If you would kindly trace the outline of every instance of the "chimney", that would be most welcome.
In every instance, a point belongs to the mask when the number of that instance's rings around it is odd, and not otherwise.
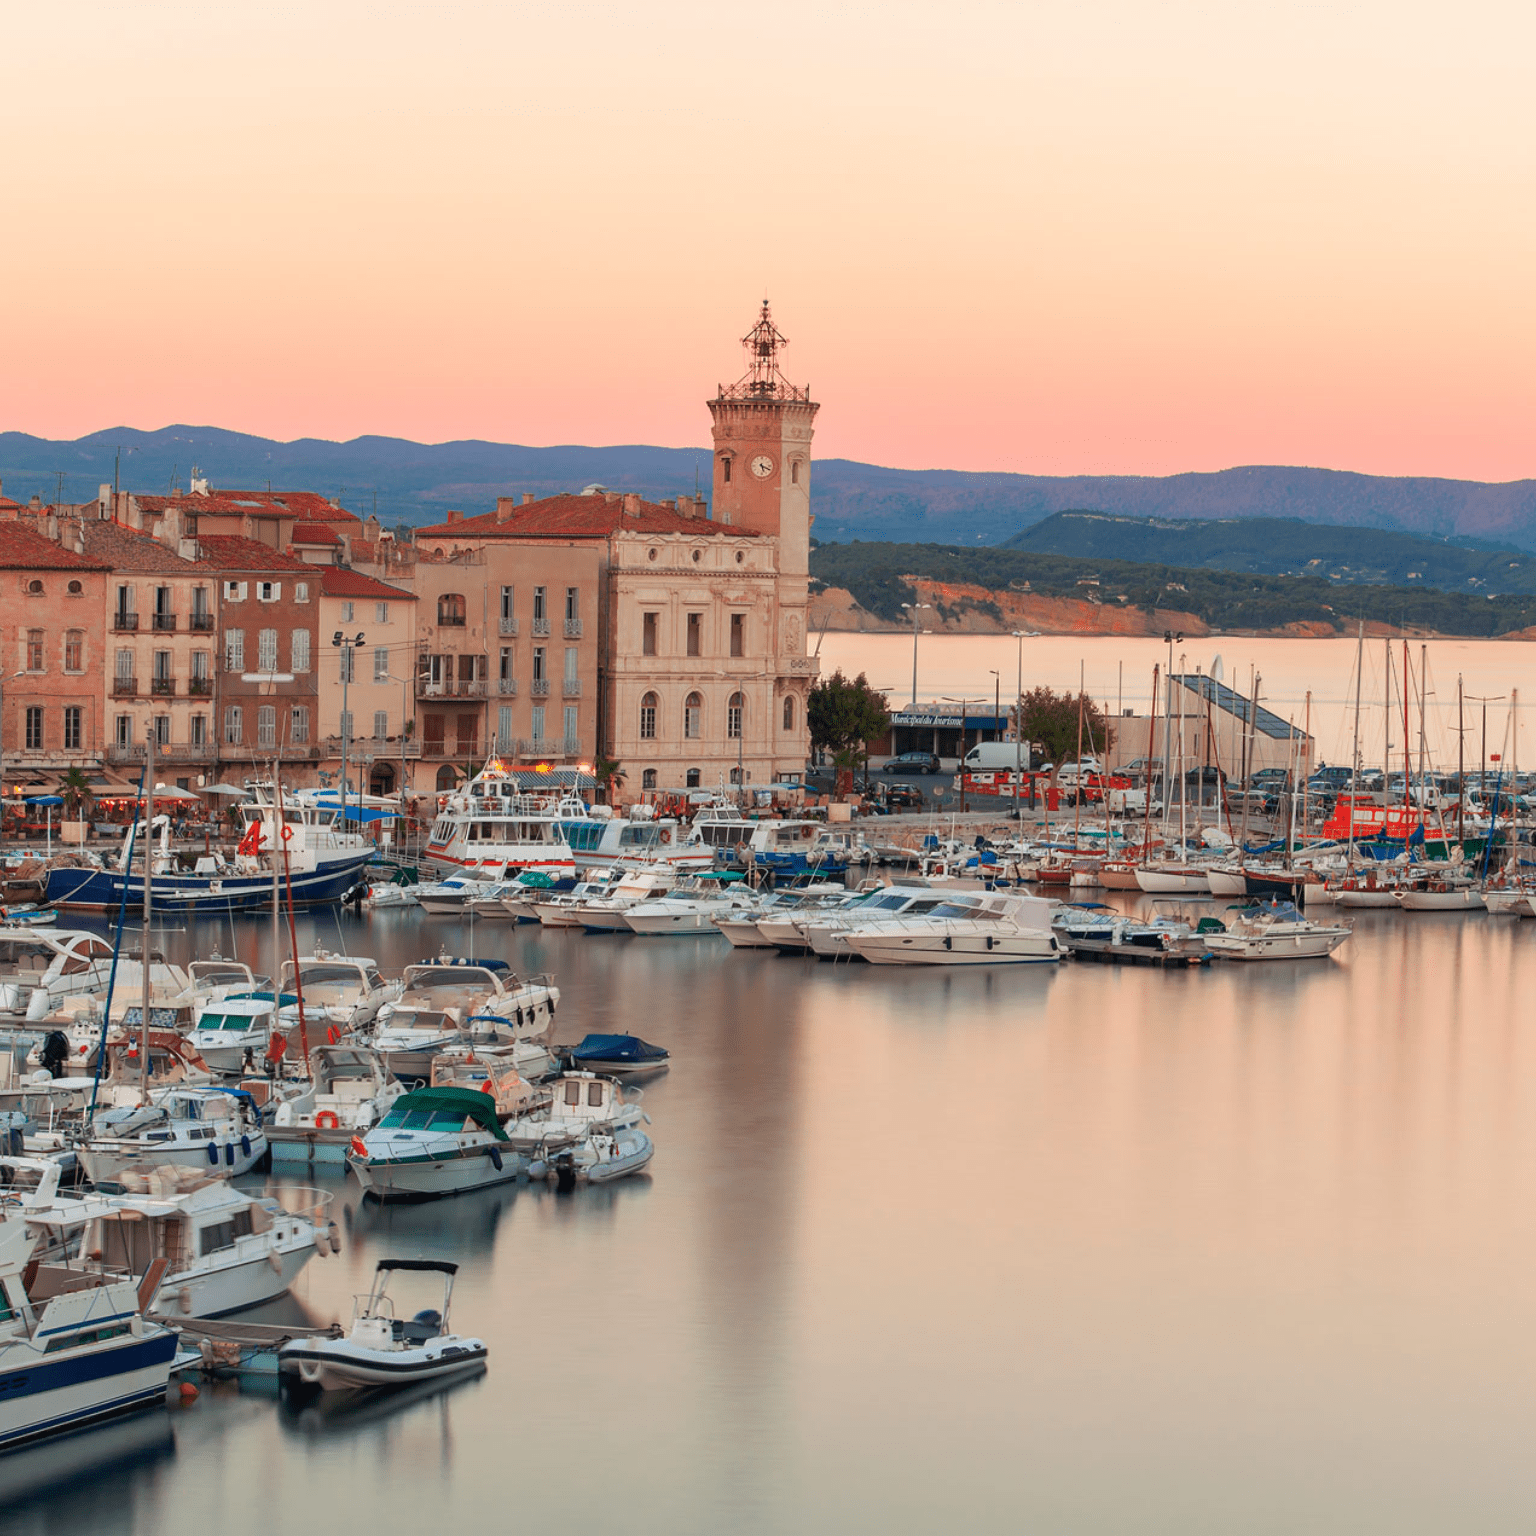
[[[452,524],[460,521],[462,517],[462,513],[457,510],[449,510],[446,515],[446,524]]]
[[[676,512],[679,509],[676,501],[671,499],[665,499],[657,504],[667,510]]]
[[[524,491],[521,497],[521,505],[527,506],[533,503],[536,498],[534,493],[530,491]]]
[[[511,519],[514,508],[513,498],[509,496],[497,497],[495,516],[497,524],[504,524]]]
[[[640,507],[641,497],[635,493],[626,493],[623,498],[623,513],[627,516],[636,517],[640,516]]]

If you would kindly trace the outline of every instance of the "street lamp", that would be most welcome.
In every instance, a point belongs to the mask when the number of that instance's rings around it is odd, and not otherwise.
[[[0,837],[3,837],[3,728],[4,706],[4,689],[3,684],[6,679],[4,674],[0,674]],[[9,675],[14,678],[19,678],[27,674],[22,671]]]
[[[1018,667],[1015,715],[1016,763],[1014,785],[1014,819],[1019,820],[1019,793],[1022,771],[1022,640],[1027,637],[1037,637],[1040,632],[1012,631],[1012,635],[1018,642]]]
[[[947,696],[942,701],[961,705],[960,764],[959,768],[961,800],[961,814],[965,814],[967,810],[965,773],[966,733],[967,710],[970,703],[981,703],[985,700],[981,698],[954,698]]]
[[[342,821],[345,822],[345,808],[346,804],[348,743],[350,734],[350,719],[348,709],[348,688],[356,651],[365,644],[365,635],[361,631],[353,638],[346,637],[340,630],[333,633],[332,645],[349,658],[341,666],[341,679],[343,690],[343,706],[341,714],[341,789]]]
[[[401,809],[403,814],[405,803],[406,775],[406,725],[410,715],[408,691],[412,683],[412,679],[399,677],[386,673],[383,678],[377,680],[399,683],[402,687],[402,711],[400,731],[400,774],[399,791],[401,799]]]
[[[1164,759],[1162,778],[1164,813],[1170,804],[1170,779],[1172,764],[1172,712],[1174,675],[1173,670],[1173,646],[1184,639],[1183,633],[1166,630],[1163,638],[1168,647],[1168,659],[1166,675],[1166,697]],[[1182,734],[1183,701],[1181,696],[1181,730]],[[1182,806],[1183,788],[1181,783],[1180,792]],[[1182,775],[1183,765],[1181,760],[1180,769]]]
[[[932,605],[924,603],[909,604],[903,603],[902,608],[911,612],[913,624],[913,633],[914,641],[911,704],[915,708],[917,701],[919,610],[931,608]]]

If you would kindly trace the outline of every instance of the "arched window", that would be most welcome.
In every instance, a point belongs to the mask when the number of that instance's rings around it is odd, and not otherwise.
[[[686,771],[685,787],[692,789],[701,787],[701,770],[697,768],[691,768]]]
[[[41,580],[33,579],[27,582],[26,592],[30,595],[43,595],[44,591],[44,587]]]
[[[727,735],[729,739],[737,739],[743,736],[744,698],[740,692],[731,694],[727,708]]]
[[[723,483],[731,484],[732,462],[730,456],[723,456],[722,463]]]
[[[441,594],[438,600],[438,616],[437,620],[439,627],[464,627],[466,623],[466,601],[463,594],[453,593]]]
[[[438,791],[451,791],[455,786],[457,775],[452,765],[445,764],[439,768],[436,779],[436,786]]]
[[[800,464],[798,460],[793,460],[791,466],[791,484],[799,485],[799,478]]]
[[[684,709],[684,733],[686,739],[698,739],[702,737],[703,715],[703,699],[699,693],[693,692],[686,697]]]
[[[64,651],[64,669],[70,672],[79,672],[83,670],[83,649],[84,633],[78,630],[71,630],[66,633]]]
[[[740,785],[742,782],[742,770],[738,767],[733,766],[730,770],[729,777],[729,782],[733,785]]]
[[[641,739],[650,740],[656,737],[659,702],[657,694],[653,692],[647,692],[642,698],[640,707],[639,732]]]
[[[649,768],[642,771],[642,790],[655,790],[657,786],[657,770]]]
[[[83,595],[83,584],[78,580],[69,580],[67,588],[68,595]]]
[[[795,730],[795,699],[793,695],[784,697],[782,719],[784,731],[791,732]]]

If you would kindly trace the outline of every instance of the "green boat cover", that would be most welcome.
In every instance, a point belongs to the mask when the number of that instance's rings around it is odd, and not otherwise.
[[[455,1086],[417,1088],[401,1096],[390,1105],[390,1111],[457,1111],[473,1118],[500,1141],[508,1139],[495,1114],[495,1101],[491,1095],[482,1091]]]

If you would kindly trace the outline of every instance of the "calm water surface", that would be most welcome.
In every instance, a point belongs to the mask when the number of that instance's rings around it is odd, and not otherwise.
[[[340,1180],[344,1253],[312,1261],[278,1316],[345,1317],[380,1255],[451,1257],[462,1265],[455,1320],[491,1343],[485,1377],[415,1400],[293,1413],[260,1390],[213,1384],[197,1402],[0,1462],[9,1533],[258,1532],[320,1524],[387,1532],[482,1528],[574,1532],[1520,1532],[1536,1522],[1536,1349],[1529,1302],[1536,1265],[1536,923],[1367,911],[1334,961],[1164,974],[1089,966],[947,973],[827,965],[728,950],[723,941],[602,938],[478,924],[474,947],[557,975],[564,992],[559,1035],[632,1028],[673,1048],[675,1067],[645,1093],[658,1150],[649,1177],[562,1198],[527,1185],[416,1207],[368,1207]],[[459,922],[399,912],[310,922],[304,937],[398,964],[470,943]],[[263,959],[269,926],[254,921],[167,934],[167,948]]]

